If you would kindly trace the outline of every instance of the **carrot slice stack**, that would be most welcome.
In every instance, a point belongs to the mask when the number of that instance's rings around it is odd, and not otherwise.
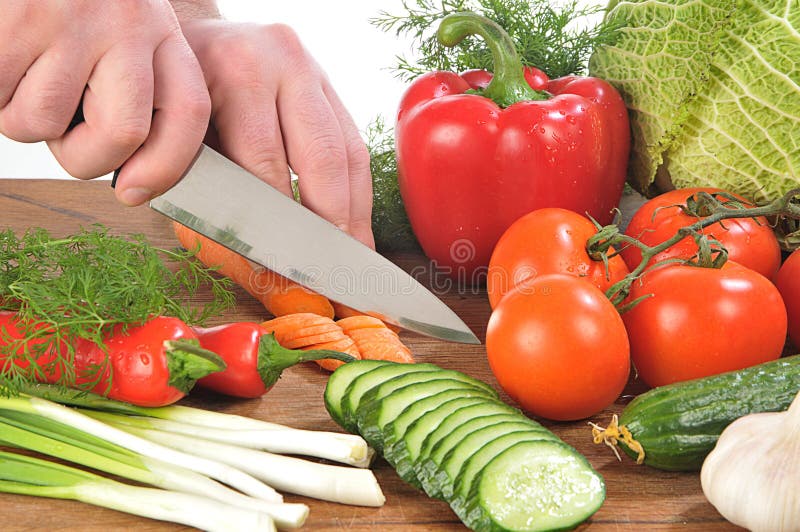
[[[340,326],[330,318],[311,313],[296,313],[282,316],[263,322],[262,326],[268,331],[274,333],[276,340],[284,347],[291,349],[329,349],[349,354],[357,359],[361,357],[354,341],[346,335]],[[339,367],[343,362],[331,359],[315,360],[322,368],[332,371]]]
[[[412,352],[402,343],[397,333],[388,328],[384,322],[377,318],[365,315],[357,315],[341,319],[336,322],[342,329],[346,335],[354,341],[363,359],[385,360],[404,363],[414,363]]]

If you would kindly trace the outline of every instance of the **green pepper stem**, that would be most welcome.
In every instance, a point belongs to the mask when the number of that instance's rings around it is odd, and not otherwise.
[[[223,359],[215,353],[201,347],[197,340],[186,338],[164,341],[166,353],[169,376],[168,384],[184,393],[188,393],[192,388],[197,380],[212,373],[224,370],[226,365]]]
[[[348,354],[332,350],[294,350],[285,348],[278,343],[273,333],[262,335],[260,341],[258,359],[258,372],[266,388],[273,386],[279,379],[283,370],[298,363],[326,359],[333,359],[345,362],[350,362],[357,359]]]
[[[446,47],[456,46],[468,35],[478,35],[483,38],[492,55],[494,67],[492,80],[481,94],[504,108],[520,101],[531,100],[545,100],[549,98],[549,93],[533,90],[524,78],[524,68],[512,39],[502,27],[488,18],[471,12],[461,12],[448,15],[441,21],[437,35],[439,42]]]

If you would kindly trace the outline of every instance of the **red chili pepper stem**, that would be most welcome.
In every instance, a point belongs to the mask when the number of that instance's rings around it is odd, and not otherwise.
[[[357,359],[343,352],[328,350],[293,350],[282,347],[275,338],[273,333],[262,335],[259,343],[258,372],[267,388],[268,389],[276,383],[280,377],[283,370],[298,363],[326,359],[333,359],[345,362],[350,362]]]
[[[224,370],[226,365],[223,359],[215,353],[201,347],[198,340],[192,339],[176,339],[164,341],[169,377],[168,384],[184,393],[188,393],[192,388],[197,380],[212,373]]]
[[[468,35],[478,35],[483,38],[491,52],[494,65],[492,81],[480,94],[492,100],[500,106],[504,108],[520,101],[550,99],[548,92],[533,90],[524,78],[524,67],[518,56],[514,42],[505,30],[499,25],[486,17],[470,12],[448,14],[441,22],[437,34],[438,39],[441,44],[448,47],[456,46]]]

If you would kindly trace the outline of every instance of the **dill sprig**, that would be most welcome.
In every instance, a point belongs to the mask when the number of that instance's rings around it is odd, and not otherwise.
[[[14,312],[18,323],[19,339],[4,329],[0,351],[0,387],[14,392],[21,383],[44,379],[48,375],[58,375],[61,383],[70,385],[76,382],[75,367],[76,345],[83,341],[90,341],[105,349],[104,337],[114,329],[142,323],[157,315],[174,316],[190,324],[200,324],[234,304],[230,281],[214,275],[212,271],[193,259],[194,251],[160,249],[150,245],[142,235],[118,236],[110,234],[106,228],[98,225],[69,236],[57,239],[44,229],[32,228],[19,237],[10,229],[0,232],[0,310]],[[213,297],[202,304],[193,303],[200,289],[209,286]],[[91,377],[101,378],[105,366],[93,368]]]
[[[366,133],[366,142],[370,155],[370,166],[373,183],[373,196],[372,227],[378,251],[406,251],[420,249],[413,232],[400,193],[397,177],[397,163],[395,153],[395,143],[392,129],[386,126],[383,117],[379,116],[369,124]]]
[[[397,16],[383,10],[369,22],[384,31],[394,31],[398,35],[412,36],[412,47],[416,57],[412,59],[399,56],[393,69],[399,78],[409,80],[431,70],[448,70],[457,72],[478,68],[492,70],[492,56],[481,38],[468,38],[455,47],[448,48],[439,44],[435,35],[440,20],[451,13],[471,10],[496,22],[506,30],[514,42],[523,64],[539,68],[552,78],[573,74],[585,74],[588,59],[595,47],[614,42],[620,26],[610,24],[600,19],[601,6],[582,7],[574,0],[558,4],[546,0],[403,0],[402,5],[406,12]]]

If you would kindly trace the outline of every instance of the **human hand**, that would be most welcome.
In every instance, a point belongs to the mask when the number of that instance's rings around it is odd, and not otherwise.
[[[207,19],[181,20],[183,32],[202,66],[212,103],[212,129],[220,148],[227,156],[285,194],[291,195],[289,167],[297,174],[303,204],[369,246],[374,247],[371,225],[372,191],[368,152],[355,124],[319,66],[304,48],[296,34],[284,25],[254,25]]]
[[[169,188],[179,179],[196,154],[207,128],[210,114],[210,100],[199,64],[180,31],[176,16],[167,0],[68,0],[4,0],[0,12],[0,42],[4,43],[0,58],[0,133],[22,142],[46,141],[61,166],[72,175],[81,179],[92,179],[121,167],[116,189],[117,197],[125,204],[136,205]],[[82,98],[84,122],[67,132],[68,126]]]

